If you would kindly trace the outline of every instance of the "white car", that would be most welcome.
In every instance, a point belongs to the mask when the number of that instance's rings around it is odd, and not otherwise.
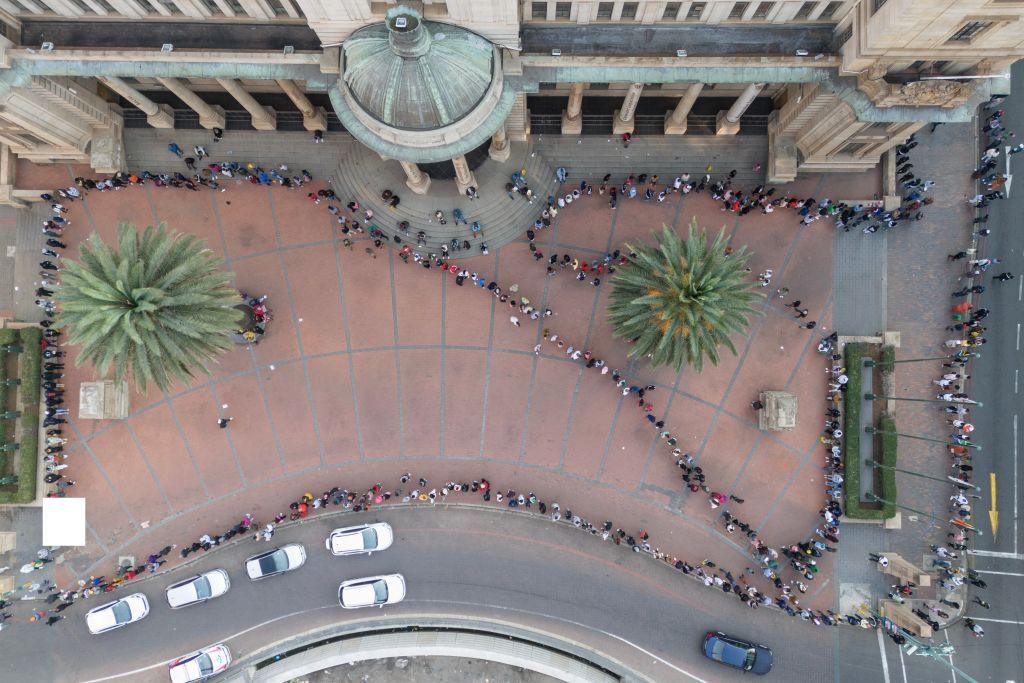
[[[334,529],[326,540],[326,547],[333,555],[338,556],[361,554],[371,554],[376,551],[383,551],[392,545],[394,537],[392,527],[387,523],[373,523],[363,525]]]
[[[229,648],[223,644],[220,644],[204,648],[178,658],[169,664],[169,672],[172,683],[188,683],[204,680],[226,670],[232,661]]]
[[[215,569],[171,585],[166,590],[166,598],[171,608],[175,609],[199,603],[224,595],[230,589],[230,579],[225,569]]]
[[[304,548],[301,544],[288,544],[257,555],[246,560],[245,567],[247,574],[251,580],[257,580],[296,569],[302,566],[307,558]]]
[[[404,599],[406,592],[406,584],[403,576],[399,574],[391,574],[343,581],[339,587],[339,601],[342,607],[348,609],[353,609],[373,606],[382,607],[387,604],[397,603]]]
[[[119,628],[142,619],[149,614],[149,605],[146,596],[141,593],[136,593],[92,609],[86,615],[86,620],[90,633],[98,634]]]

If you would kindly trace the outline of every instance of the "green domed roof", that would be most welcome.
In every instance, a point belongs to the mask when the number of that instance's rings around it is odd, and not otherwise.
[[[484,38],[458,26],[423,20],[419,13],[407,7],[397,6],[388,11],[385,22],[360,29],[344,42],[344,81],[355,101],[370,116],[396,129],[429,130],[444,127],[464,117],[481,101],[492,81],[494,53],[492,44]]]

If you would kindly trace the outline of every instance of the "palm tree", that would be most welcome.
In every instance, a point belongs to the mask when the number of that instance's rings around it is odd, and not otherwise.
[[[736,333],[744,334],[755,311],[754,304],[763,297],[746,278],[745,265],[751,254],[743,247],[730,255],[726,253],[727,240],[723,229],[709,246],[706,230],[699,229],[694,217],[685,241],[665,225],[656,245],[626,246],[632,253],[627,263],[614,276],[607,314],[615,328],[614,335],[632,341],[630,357],[649,356],[653,365],[671,364],[678,372],[685,363],[701,371],[705,356],[715,365],[719,360],[718,347],[722,345],[737,353],[729,335]]]
[[[209,374],[206,364],[233,345],[227,335],[235,329],[241,313],[233,307],[241,301],[238,292],[230,285],[233,274],[219,270],[223,260],[205,247],[205,243],[194,236],[167,231],[166,226],[148,227],[140,234],[133,225],[120,224],[117,248],[106,245],[95,232],[80,249],[81,262],[67,261],[58,298],[57,324],[71,327],[68,342],[83,346],[75,364],[90,361],[103,376],[113,364],[117,381],[131,373],[138,388],[144,392],[150,379],[164,391],[175,378],[188,382],[196,369]]]

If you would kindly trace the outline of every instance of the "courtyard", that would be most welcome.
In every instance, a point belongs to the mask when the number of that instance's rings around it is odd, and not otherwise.
[[[685,491],[670,453],[630,398],[622,396],[611,381],[540,338],[546,327],[620,371],[634,384],[657,386],[646,398],[707,475],[710,488],[745,500],[726,506],[774,546],[795,544],[815,528],[825,499],[819,438],[824,420],[825,363],[814,347],[831,326],[832,227],[826,220],[804,227],[792,210],[742,216],[724,211],[707,193],[675,194],[663,203],[622,199],[616,211],[596,192],[565,208],[535,242],[546,258],[536,262],[524,238],[458,263],[554,312],[554,316],[512,327],[507,306],[469,282],[457,287],[453,275],[403,262],[393,249],[375,250],[365,236],[347,249],[330,213],[306,197],[326,185],[318,178],[301,189],[269,188],[231,180],[216,192],[142,186],[91,195],[70,205],[69,256],[92,229],[109,242],[119,223],[158,224],[199,236],[224,259],[242,292],[266,297],[274,318],[260,344],[238,347],[191,385],[131,394],[131,414],[125,421],[77,421],[77,392],[69,392],[75,495],[87,497],[90,544],[66,555],[65,579],[108,571],[121,555],[141,557],[166,544],[191,543],[204,529],[231,526],[244,512],[267,521],[303,493],[338,486],[355,491],[381,481],[390,489],[406,471],[435,485],[486,477],[498,488],[532,493],[597,523],[607,519],[626,529],[646,529],[660,550],[698,564],[704,557],[740,572],[751,562],[743,534],[729,534],[704,493]],[[702,227],[726,230],[732,245],[750,247],[752,275],[770,268],[775,274],[747,339],[736,339],[737,357],[724,350],[721,365],[679,372],[627,360],[627,344],[613,338],[604,311],[610,288],[577,281],[570,268],[545,278],[550,253],[591,259],[647,239],[664,224],[681,231],[694,216]],[[760,432],[750,404],[763,389],[787,390],[800,399],[797,428],[792,432]],[[804,177],[776,192],[841,200],[871,196],[873,175]],[[26,166],[18,171],[23,183],[43,187],[66,184],[84,168]],[[811,587],[803,602],[823,609],[833,604],[832,586],[824,579]],[[819,329],[803,330],[785,302],[801,299]],[[68,386],[95,378],[90,367],[68,368]],[[224,416],[234,418],[226,430],[217,427]],[[375,220],[390,232],[387,215]],[[380,194],[371,179],[366,193]]]

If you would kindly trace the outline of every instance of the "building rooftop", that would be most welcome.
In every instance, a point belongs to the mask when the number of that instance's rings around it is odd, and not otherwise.
[[[829,24],[718,25],[698,24],[666,25],[626,25],[604,24],[572,25],[545,25],[529,24],[521,27],[522,46],[524,53],[550,53],[552,48],[560,48],[564,55],[636,56],[645,55],[674,55],[677,50],[684,49],[692,56],[724,56],[742,54],[773,55],[791,55],[801,48],[813,55],[819,53],[829,54],[833,52],[833,26]]]
[[[344,81],[357,104],[370,116],[393,128],[412,130],[431,130],[446,126],[464,117],[478,105],[490,87],[493,75],[494,50],[490,42],[477,34],[457,26],[424,20],[415,10],[399,6],[389,11],[385,22],[360,29],[344,42]]]

